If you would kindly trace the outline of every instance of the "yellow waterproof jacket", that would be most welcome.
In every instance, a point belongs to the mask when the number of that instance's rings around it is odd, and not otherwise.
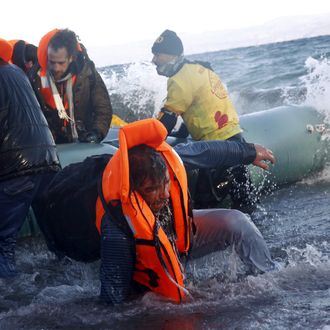
[[[224,86],[217,75],[211,70],[197,63],[186,63],[176,74],[168,79],[167,88],[167,99],[163,107],[182,116],[189,132],[194,140],[225,140],[241,132],[239,124],[239,118]]]
[[[130,189],[128,151],[132,147],[141,144],[146,144],[161,153],[166,162],[170,176],[170,197],[173,208],[173,218],[175,231],[177,236],[176,247],[179,253],[187,253],[190,246],[191,220],[188,214],[188,193],[186,173],[182,161],[173,149],[165,142],[167,130],[157,119],[146,119],[129,124],[121,128],[119,132],[119,149],[110,160],[103,173],[102,180],[102,192],[106,205],[110,202],[114,204],[120,202],[123,214],[132,230],[136,245],[136,263],[133,279],[151,290],[179,303],[185,295],[184,282],[184,276],[180,261],[176,252],[163,229],[156,226],[156,220],[151,210],[139,193]],[[105,213],[101,199],[98,198],[96,206],[96,226],[100,232],[103,217]]]

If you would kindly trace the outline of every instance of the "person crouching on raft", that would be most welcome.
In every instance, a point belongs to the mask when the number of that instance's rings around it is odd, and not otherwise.
[[[119,136],[119,148],[104,170],[96,207],[96,225],[101,235],[101,267],[100,271],[101,287],[101,300],[111,304],[119,304],[127,300],[135,288],[152,291],[176,303],[183,301],[188,294],[184,281],[183,258],[188,255],[192,258],[198,258],[215,251],[224,249],[233,244],[240,258],[253,269],[263,272],[273,270],[275,266],[261,233],[247,216],[238,210],[216,209],[192,210],[189,199],[186,172],[181,160],[172,147],[165,142],[168,130],[156,119],[148,119],[132,123],[120,129]]]

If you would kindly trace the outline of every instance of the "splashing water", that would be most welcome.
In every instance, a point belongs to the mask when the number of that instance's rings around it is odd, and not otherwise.
[[[222,78],[223,83],[227,85],[232,99],[239,114],[251,113],[284,105],[298,104],[312,106],[318,109],[326,118],[326,123],[330,124],[330,110],[328,106],[330,99],[330,81],[329,36],[260,46],[235,49],[210,53],[198,54],[187,56],[192,60],[209,61],[218,75]],[[155,68],[150,62],[139,62],[126,65],[116,65],[100,69],[111,96],[114,112],[126,121],[131,121],[156,116],[166,96],[166,78],[157,75]],[[261,71],[260,62],[265,66]]]
[[[304,84],[306,88],[306,98],[304,104],[309,105],[314,107],[321,113],[325,116],[325,123],[330,124],[330,106],[329,108],[330,100],[330,60],[326,58],[322,58],[318,60],[311,57],[308,57],[305,63],[305,68],[306,66],[308,72],[306,76],[301,77],[301,80]]]
[[[255,276],[245,276],[243,264],[231,250],[211,255],[203,260],[196,260],[187,271],[187,286],[195,299],[179,305],[161,302],[150,294],[117,307],[101,305],[99,301],[99,262],[86,265],[68,260],[57,260],[47,249],[46,245],[35,238],[19,242],[17,252],[17,263],[20,274],[16,279],[0,280],[0,329],[197,329],[309,329],[330,330],[329,302],[330,288],[330,266],[329,217],[330,167],[326,167],[322,174],[261,197],[261,210],[253,219],[265,238],[273,257],[277,260],[286,262],[284,269]],[[308,104],[318,108],[329,119],[329,92],[330,70],[329,61],[318,54],[330,54],[330,36],[322,38],[269,45],[199,55],[198,59],[219,63],[218,71],[226,84],[243,99],[245,108],[251,112],[271,108],[287,102]],[[138,117],[143,118],[158,111],[166,94],[166,78],[157,75],[151,63],[135,63],[124,66],[114,66],[100,69],[110,94],[114,112],[124,119]],[[288,94],[283,96],[281,91],[286,89]]]
[[[286,251],[289,257],[289,263],[290,267],[295,267],[299,266],[300,267],[308,265],[314,267],[326,267],[326,265],[329,265],[329,256],[325,254],[320,250],[314,246],[310,244],[306,244],[306,247],[301,249],[293,246],[288,248]],[[326,251],[329,247],[327,242],[321,242],[320,246]]]
[[[161,108],[161,105],[166,95],[166,78],[157,75],[154,65],[147,62],[139,62],[122,67],[120,71],[118,68],[105,68],[101,73],[109,92],[112,101],[114,112],[126,121],[131,121],[155,116]]]
[[[305,179],[301,180],[300,184],[305,184],[310,185],[326,183],[330,183],[330,164],[327,164],[324,169],[320,172]]]

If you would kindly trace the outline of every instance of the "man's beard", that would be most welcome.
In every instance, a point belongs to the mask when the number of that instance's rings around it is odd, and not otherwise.
[[[168,203],[168,199],[164,199],[164,200],[159,201],[150,205],[150,207],[154,214],[156,214],[160,212]]]

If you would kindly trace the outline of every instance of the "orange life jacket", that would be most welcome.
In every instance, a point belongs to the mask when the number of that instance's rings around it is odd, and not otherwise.
[[[186,173],[182,161],[173,149],[165,141],[168,132],[163,125],[156,119],[145,119],[127,125],[119,129],[119,148],[107,165],[103,173],[102,182],[102,192],[106,203],[120,201],[123,213],[131,228],[136,242],[136,262],[134,276],[134,280],[148,287],[153,291],[171,299],[176,302],[180,302],[185,295],[184,282],[184,276],[180,261],[167,236],[161,227],[154,234],[155,222],[155,217],[150,209],[139,193],[130,191],[129,178],[128,150],[136,145],[145,144],[153,148],[163,155],[166,162],[170,176],[170,196],[173,207],[174,226],[177,237],[176,243],[179,253],[187,253],[190,246],[190,238],[191,220],[188,214],[188,194]],[[96,204],[96,225],[99,231],[105,211],[99,197]]]
[[[39,65],[40,63],[40,69],[39,73],[41,80],[41,86],[40,91],[43,97],[44,102],[52,109],[56,109],[56,107],[52,91],[47,78],[48,51],[48,45],[52,37],[60,30],[58,29],[54,29],[42,37],[39,43],[37,54]],[[63,104],[65,109],[68,109],[68,103],[66,97],[64,97]],[[72,79],[73,85],[76,80],[76,75],[73,75]],[[78,42],[77,44],[77,50],[81,52],[81,48]]]
[[[14,48],[15,44],[21,39],[13,39],[11,40],[6,41]]]
[[[4,61],[8,63],[10,62],[12,55],[13,50],[13,46],[7,41],[1,38],[0,39],[0,58]]]

